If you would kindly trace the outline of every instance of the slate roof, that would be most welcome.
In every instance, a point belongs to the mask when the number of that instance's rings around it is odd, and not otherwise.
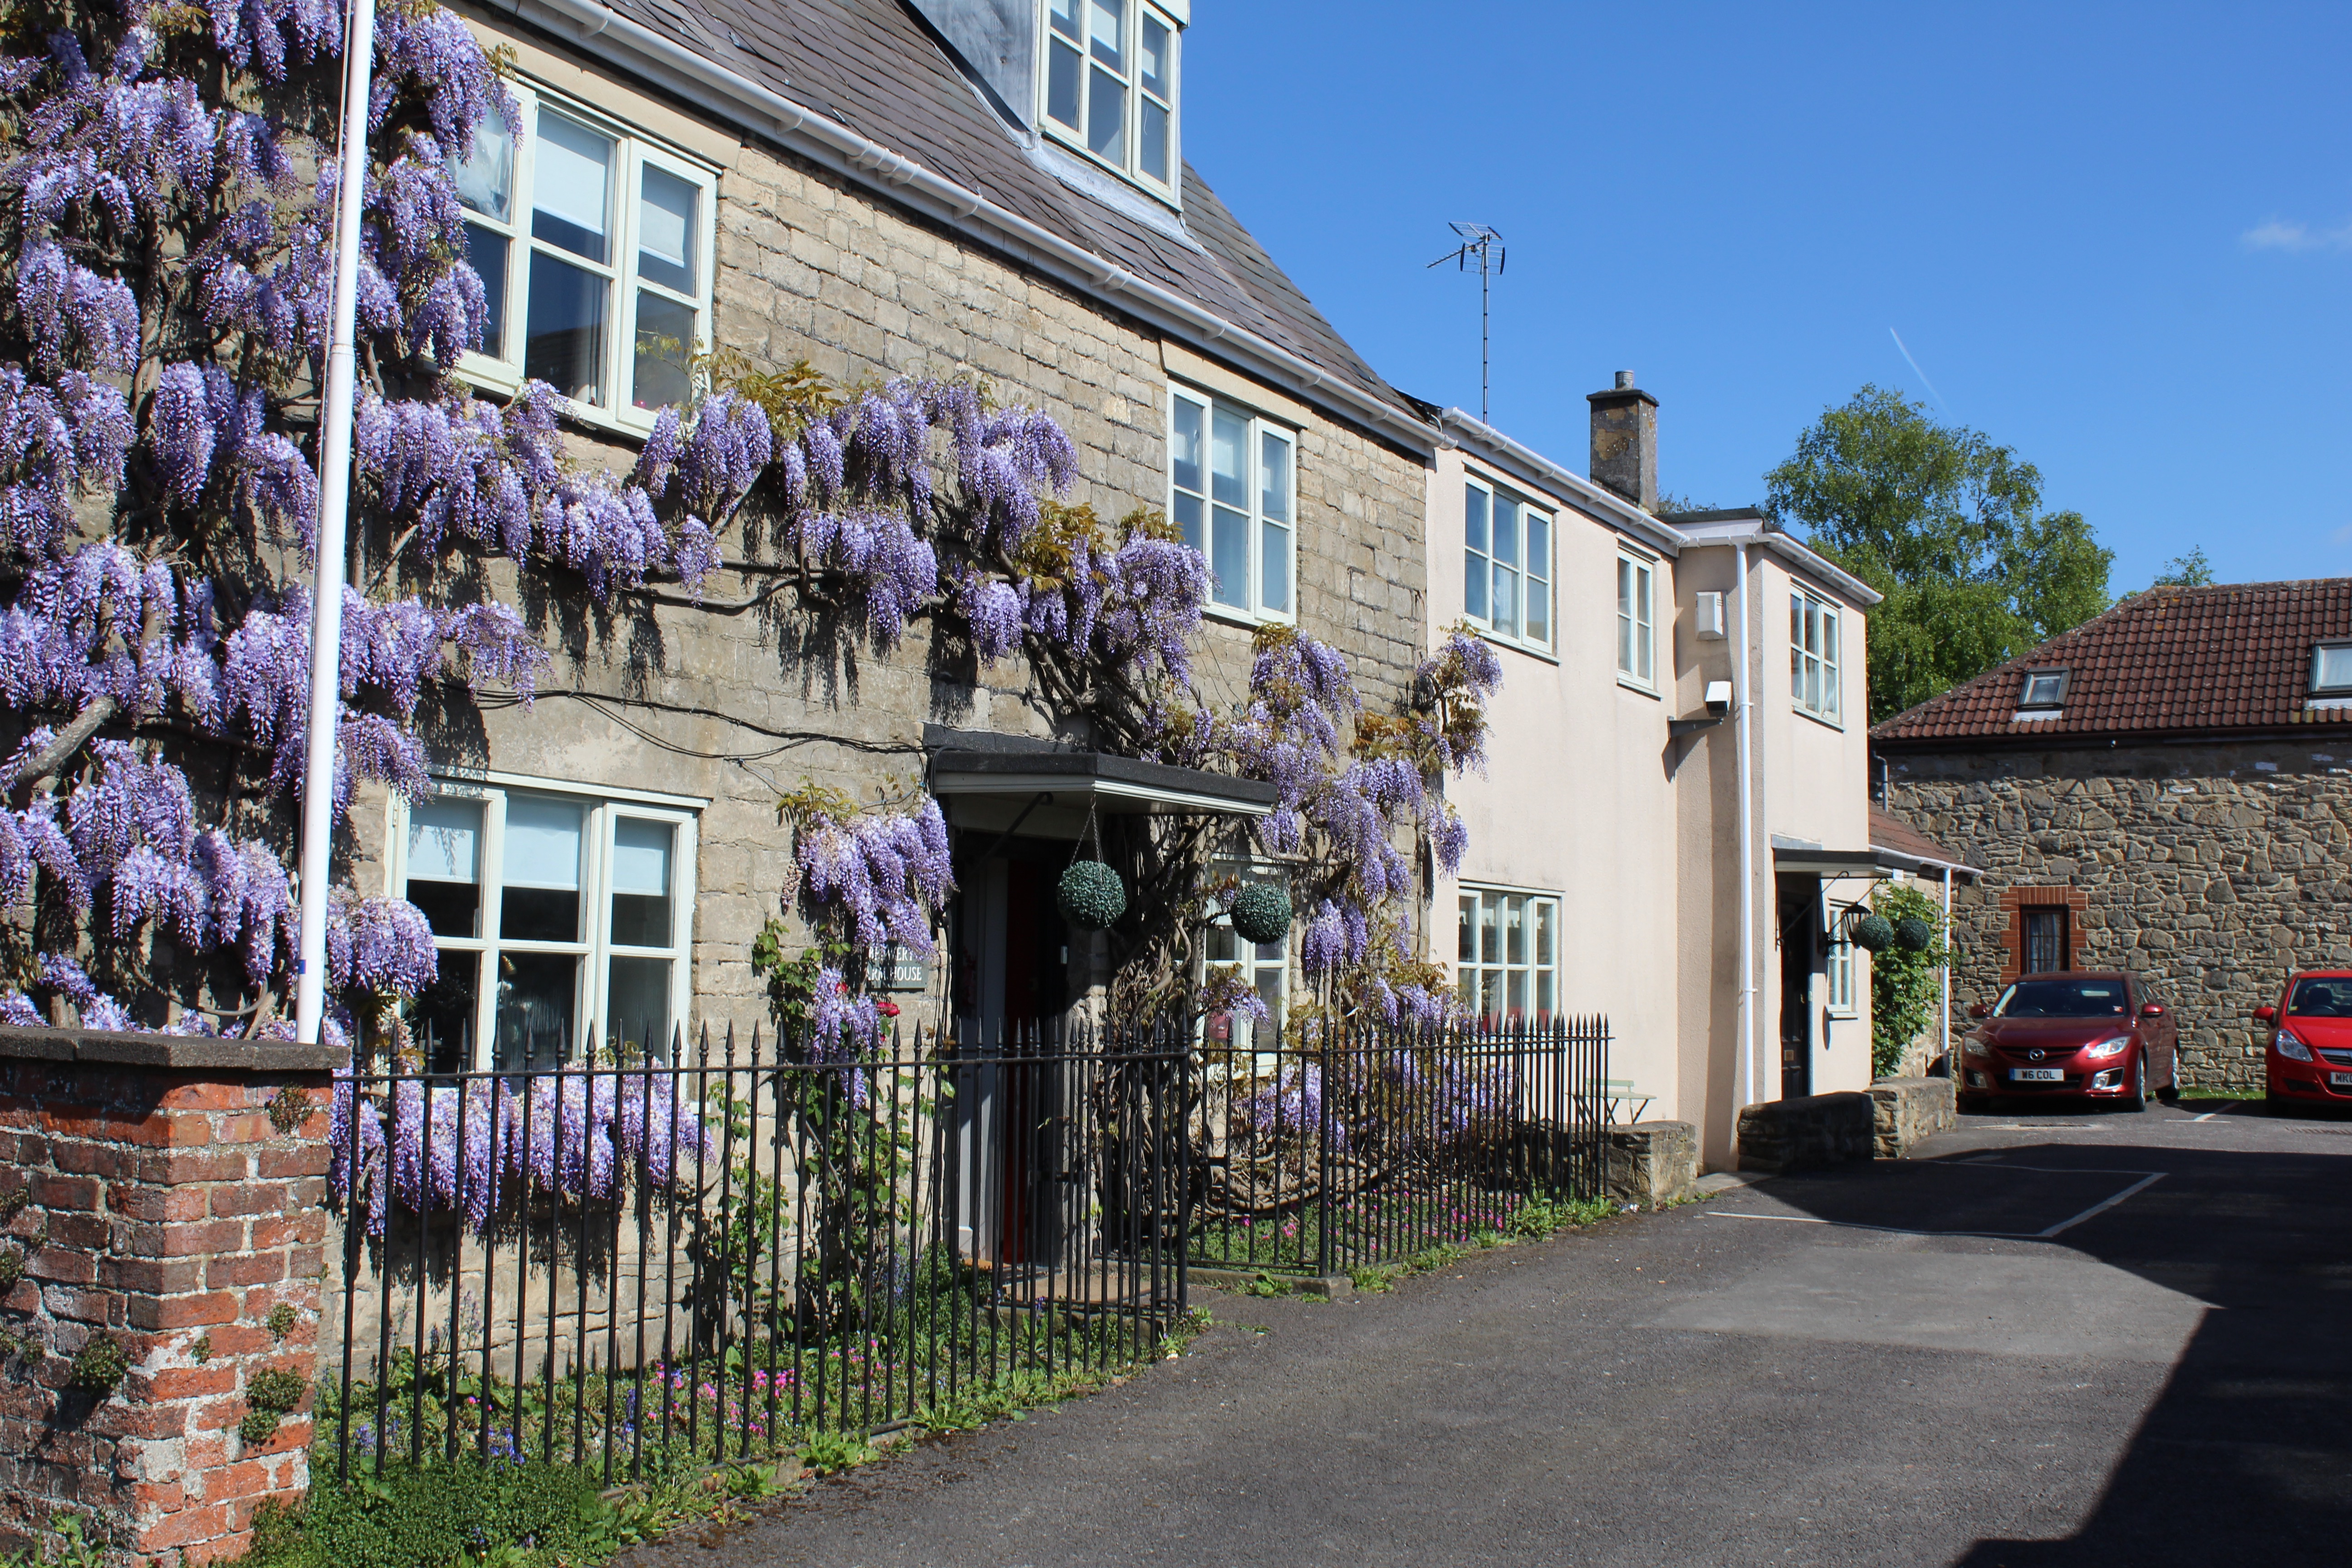
[[[1893,748],[1968,739],[2220,735],[2299,724],[2352,724],[2352,708],[2308,707],[2313,646],[2315,642],[2352,638],[2352,577],[2275,583],[2149,589],[2029,653],[1874,727],[1872,740]],[[2063,667],[2070,672],[2059,716],[2021,721],[2017,716],[2027,669]]]
[[[709,59],[842,124],[1137,276],[1182,296],[1402,409],[1411,406],[1355,353],[1225,207],[1188,162],[1184,168],[1182,229],[1192,244],[1066,183],[1042,165],[901,0],[608,0],[615,11]]]
[[[1936,843],[1908,823],[1874,804],[1869,811],[1869,840],[1874,850],[1888,851],[1909,860],[1933,862],[1958,867],[1969,866],[1963,857],[1958,856]]]

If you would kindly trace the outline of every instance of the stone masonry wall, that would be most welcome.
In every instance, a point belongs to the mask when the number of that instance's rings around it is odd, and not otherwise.
[[[1997,996],[2009,937],[2003,891],[2021,888],[2073,889],[2076,965],[2137,971],[2179,1014],[2183,1084],[2260,1092],[2263,1041],[2249,1015],[2275,997],[2290,967],[2352,961],[2352,752],[2317,742],[2279,742],[1889,755],[1888,805],[1893,811],[1989,875],[1955,891],[1954,1034],[1966,1026],[1966,1007]]]
[[[465,715],[427,735],[433,763],[704,796],[694,930],[695,1022],[748,1026],[764,1017],[763,990],[749,969],[749,943],[785,883],[791,844],[776,817],[776,796],[810,778],[869,800],[919,773],[922,725],[1049,733],[1054,724],[1017,658],[983,670],[919,622],[896,650],[882,650],[795,609],[790,593],[739,613],[656,605],[623,593],[599,609],[568,581],[520,606],[557,660],[534,707]],[[1167,383],[1155,333],[810,166],[759,148],[738,146],[719,182],[715,310],[716,341],[769,369],[805,358],[839,384],[898,374],[980,374],[1002,401],[1031,403],[1062,421],[1077,447],[1081,478],[1067,499],[1114,520],[1135,507],[1165,504]],[[1319,416],[1300,430],[1297,461],[1299,628],[1346,653],[1369,706],[1385,708],[1403,688],[1423,650],[1424,474],[1420,458]],[[1194,677],[1202,700],[1223,709],[1245,690],[1250,628],[1214,621],[1205,626]],[[713,605],[751,598],[774,580],[722,571],[707,584]],[[635,453],[575,431],[574,454],[625,465]],[[368,859],[381,851],[381,807],[361,830]],[[505,563],[492,563],[493,585],[513,591]],[[746,552],[738,531],[722,539],[730,559]]]
[[[60,1510],[85,1516],[84,1535],[163,1568],[184,1568],[243,1553],[259,1504],[306,1491],[323,1251],[327,1073],[320,1049],[130,1036],[0,1029],[0,1195],[13,1212],[0,1251],[17,1278],[0,1298],[0,1328],[9,1337],[0,1386],[0,1552],[54,1528]],[[303,1394],[267,1436],[238,1431],[253,1407],[257,1373],[293,1373]],[[111,1344],[120,1380],[96,1387],[76,1367]]]

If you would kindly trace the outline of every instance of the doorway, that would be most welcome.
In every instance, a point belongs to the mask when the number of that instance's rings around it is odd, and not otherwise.
[[[1801,1098],[1811,1094],[1811,1068],[1814,1044],[1813,977],[1820,962],[1818,934],[1822,928],[1819,907],[1822,886],[1816,876],[1782,875],[1776,878],[1780,963],[1780,1099]]]

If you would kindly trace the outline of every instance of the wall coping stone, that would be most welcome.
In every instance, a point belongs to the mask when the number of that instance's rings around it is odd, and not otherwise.
[[[0,1026],[0,1058],[214,1071],[289,1072],[330,1070],[348,1065],[349,1052],[341,1047],[290,1042],[235,1040],[196,1036],[171,1036],[142,1032]]]

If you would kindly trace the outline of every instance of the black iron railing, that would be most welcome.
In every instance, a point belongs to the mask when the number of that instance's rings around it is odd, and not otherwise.
[[[600,1466],[608,1482],[780,1453],[820,1431],[864,1433],[1066,1373],[1118,1367],[1150,1353],[1184,1305],[1182,1228],[1189,1182],[1183,1115],[1191,1063],[1183,1042],[1080,1027],[988,1034],[968,1026],[956,1037],[917,1033],[855,1060],[818,1061],[793,1041],[702,1037],[665,1062],[597,1058],[523,1073],[365,1068],[337,1082],[331,1189],[344,1214],[340,1286],[325,1326],[341,1343],[322,1390],[320,1436],[339,1471],[459,1454]]]
[[[1210,1046],[1202,1054],[1197,1107],[1191,1120],[1194,1201],[1188,1226],[1189,1258],[1196,1264],[1330,1274],[1392,1260],[1507,1227],[1528,1202],[1591,1197],[1599,1193],[1609,1031],[1604,1018],[1336,1033],[1301,1042]]]

